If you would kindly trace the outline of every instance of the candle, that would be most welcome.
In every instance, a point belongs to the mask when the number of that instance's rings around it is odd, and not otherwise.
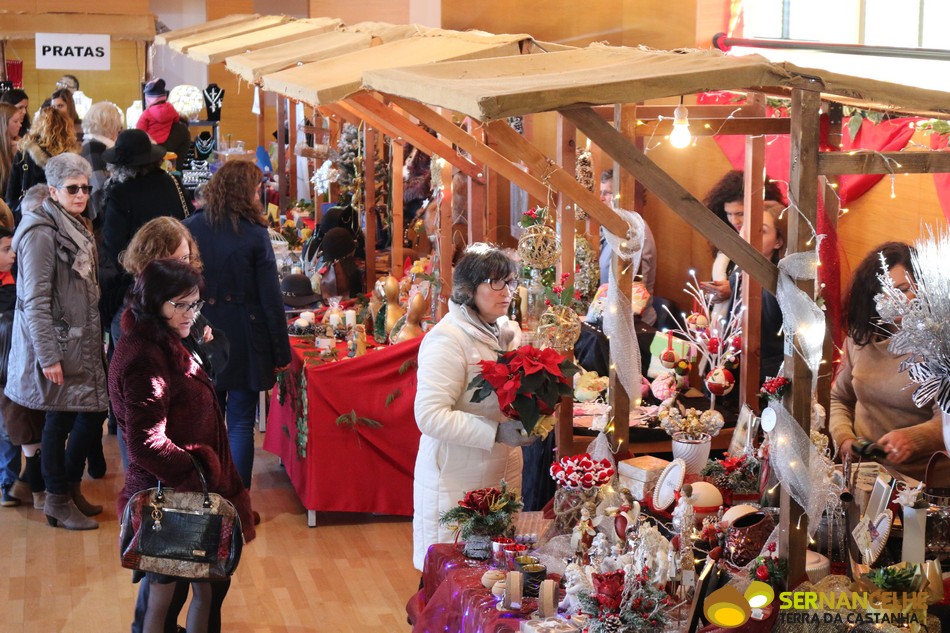
[[[300,318],[305,320],[311,324],[315,322],[315,313],[312,311],[305,311],[300,313]]]
[[[330,326],[334,328],[338,328],[341,324],[341,318],[339,312],[332,312],[329,316],[329,322]]]
[[[356,323],[356,310],[345,310],[345,321],[346,327],[355,327]]]

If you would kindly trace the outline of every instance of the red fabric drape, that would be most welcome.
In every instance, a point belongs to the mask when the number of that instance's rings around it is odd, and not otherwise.
[[[942,209],[946,219],[950,223],[950,174],[946,173],[934,174],[934,180],[938,198]],[[931,135],[931,148],[936,150],[948,151],[948,139],[950,139],[950,135],[936,133]]]
[[[416,389],[416,372],[414,366],[404,367],[405,362],[416,360],[422,337],[376,350],[361,357],[307,368],[308,453],[302,460],[298,455],[296,446],[297,428],[291,397],[279,404],[278,389],[274,390],[263,448],[280,457],[299,497],[308,510],[347,512],[366,512],[411,516],[413,512],[412,488],[415,457],[418,449],[420,433],[415,423],[413,406]],[[350,412],[382,423],[382,428],[336,425],[337,417]],[[294,345],[291,371],[299,371],[303,364],[303,348]]]

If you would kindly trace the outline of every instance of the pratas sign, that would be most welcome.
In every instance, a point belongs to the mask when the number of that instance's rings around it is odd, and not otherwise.
[[[111,58],[111,43],[109,34],[36,33],[35,39],[36,69],[81,70],[110,70]]]

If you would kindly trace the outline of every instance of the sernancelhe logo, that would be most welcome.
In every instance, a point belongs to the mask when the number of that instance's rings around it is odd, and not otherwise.
[[[752,582],[743,594],[731,585],[727,585],[713,592],[703,602],[703,612],[707,620],[711,623],[724,628],[736,628],[743,625],[750,619],[753,609],[761,609],[771,604],[774,599],[774,591],[769,584],[757,580]]]
[[[880,591],[868,592],[783,592],[779,594],[779,623],[800,624],[849,624],[854,625],[866,623],[881,624],[885,623],[904,627],[921,621],[927,611],[928,593],[911,593]],[[709,622],[724,628],[736,628],[746,623],[752,615],[753,610],[764,608],[773,602],[775,595],[770,585],[760,581],[753,581],[742,595],[735,587],[728,585],[713,592],[704,600],[704,615]]]

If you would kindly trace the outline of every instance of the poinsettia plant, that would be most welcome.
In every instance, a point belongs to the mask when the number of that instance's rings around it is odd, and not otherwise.
[[[523,507],[523,503],[517,494],[508,490],[506,482],[502,480],[500,488],[493,487],[478,489],[466,492],[464,498],[458,502],[457,506],[443,513],[440,518],[440,523],[456,526],[463,541],[474,535],[488,536],[492,537],[505,535],[511,528],[513,515]]]
[[[561,275],[560,283],[551,287],[545,286],[544,290],[546,297],[546,304],[550,305],[572,307],[575,302],[580,300],[580,291],[575,291],[573,283],[568,283],[571,274],[565,273]]]
[[[751,494],[759,491],[759,480],[760,462],[754,455],[746,453],[736,456],[725,455],[723,459],[710,459],[700,474],[709,480],[721,490],[727,490],[742,494]]]
[[[594,461],[588,453],[584,453],[576,455],[564,457],[550,467],[551,476],[559,486],[564,488],[589,490],[596,487],[606,485],[614,474],[614,469],[608,459]]]
[[[575,364],[553,349],[540,349],[527,345],[508,352],[500,353],[496,361],[482,361],[478,363],[482,371],[468,384],[468,389],[475,389],[470,401],[476,403],[481,402],[493,394],[497,395],[502,414],[511,419],[520,420],[526,432],[544,436],[550,429],[542,425],[538,428],[538,421],[544,416],[551,416],[561,398],[572,395],[573,377],[579,370]]]
[[[519,225],[523,228],[545,223],[547,212],[547,207],[532,207],[523,213],[519,221]]]
[[[768,555],[761,555],[755,559],[752,568],[757,579],[775,586],[779,586],[783,583],[787,573],[787,564],[786,560],[778,558],[776,554],[776,544],[772,542],[767,545],[766,550]]]

